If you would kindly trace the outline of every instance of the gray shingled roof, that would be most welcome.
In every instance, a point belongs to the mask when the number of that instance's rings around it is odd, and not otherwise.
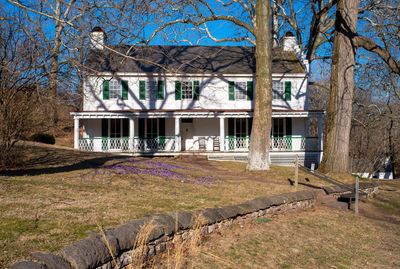
[[[92,50],[88,56],[86,66],[91,70],[99,72],[116,72],[161,73],[188,73],[193,74],[200,73],[209,74],[213,73],[236,74],[251,74],[255,73],[255,47],[243,46],[142,46],[112,45],[110,50],[106,49],[102,50]],[[293,52],[285,52],[278,48],[273,49],[273,73],[306,73]],[[127,54],[129,57],[122,56]]]

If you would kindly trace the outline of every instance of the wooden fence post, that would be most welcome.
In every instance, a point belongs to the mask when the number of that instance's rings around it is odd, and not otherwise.
[[[295,188],[297,191],[298,183],[298,156],[296,153],[295,160]]]
[[[355,213],[358,214],[359,212],[359,178],[357,175],[355,185]]]

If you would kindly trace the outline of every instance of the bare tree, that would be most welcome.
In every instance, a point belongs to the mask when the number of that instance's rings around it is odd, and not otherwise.
[[[76,36],[71,36],[78,20],[87,14],[93,7],[88,3],[78,2],[75,0],[68,1],[60,0],[46,1],[45,3],[38,1],[19,1],[9,0],[9,2],[24,11],[26,18],[31,24],[29,25],[23,25],[23,29],[30,38],[33,43],[44,48],[45,55],[42,55],[43,67],[47,71],[48,85],[48,95],[50,105],[48,114],[52,123],[56,124],[58,120],[57,109],[58,105],[58,92],[60,83],[58,79],[63,65],[67,64],[69,59],[64,58],[68,49],[73,49],[68,46],[68,42],[76,40]]]
[[[18,27],[11,22],[0,19],[0,127],[0,167],[11,165],[20,160],[16,158],[15,143],[28,134],[32,127],[41,124],[39,113],[39,107],[37,101],[38,94],[42,90],[40,86],[42,79],[41,69],[36,57],[38,48],[32,45],[29,39],[22,33],[18,31]],[[1,17],[5,13],[1,10]]]

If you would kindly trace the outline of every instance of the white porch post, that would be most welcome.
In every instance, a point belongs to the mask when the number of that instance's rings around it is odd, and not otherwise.
[[[225,118],[221,117],[220,120],[220,151],[225,151],[225,125],[224,127]]]
[[[181,145],[180,128],[180,118],[175,118],[175,151],[181,151]]]
[[[74,120],[74,147],[75,149],[79,149],[79,118],[75,117]]]
[[[129,147],[130,151],[133,151],[134,149],[134,129],[135,127],[134,122],[134,118],[129,118]]]
[[[318,117],[318,136],[320,148],[320,163],[322,160],[323,143],[323,138],[322,121],[322,116]]]

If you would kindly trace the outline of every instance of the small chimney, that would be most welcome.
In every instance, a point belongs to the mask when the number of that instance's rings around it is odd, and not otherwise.
[[[285,51],[294,51],[297,44],[296,43],[296,39],[292,32],[286,32],[286,33],[282,39],[281,40],[281,46],[284,52]]]
[[[90,45],[92,49],[96,49],[103,50],[106,37],[106,36],[104,32],[100,27],[97,26],[93,28],[90,34]]]

